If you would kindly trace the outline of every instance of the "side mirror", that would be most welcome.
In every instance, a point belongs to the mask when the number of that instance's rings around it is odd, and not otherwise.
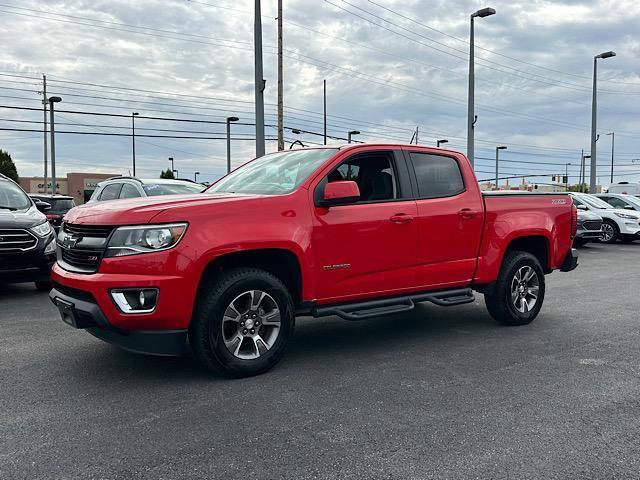
[[[577,205],[577,209],[580,210],[584,211],[588,211],[588,209],[586,205]]]
[[[357,202],[360,198],[360,193],[358,185],[355,181],[336,181],[325,184],[322,200],[319,206],[326,207],[350,204]]]
[[[35,203],[36,208],[41,212],[46,212],[50,210],[52,206],[48,203],[40,200],[36,200]]]

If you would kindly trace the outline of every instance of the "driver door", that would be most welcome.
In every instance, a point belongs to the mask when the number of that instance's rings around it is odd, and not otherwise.
[[[317,276],[316,283],[318,300],[324,303],[332,303],[370,296],[389,295],[411,288],[415,283],[414,270],[416,262],[417,233],[416,226],[417,206],[411,195],[405,160],[397,150],[371,150],[348,157],[332,169],[317,185],[314,194],[322,195],[326,184],[333,181],[350,180],[357,182],[361,195],[360,200],[352,204],[327,208],[314,206],[312,240]]]

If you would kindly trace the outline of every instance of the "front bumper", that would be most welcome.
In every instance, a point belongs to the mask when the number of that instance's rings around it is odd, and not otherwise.
[[[581,239],[598,239],[600,238],[602,234],[601,230],[578,230],[577,235],[576,233],[576,238]]]
[[[99,339],[116,345],[128,351],[153,355],[172,356],[181,355],[185,353],[187,345],[187,329],[172,330],[128,331],[113,326],[109,321],[91,293],[55,284],[49,295],[50,299],[58,309],[63,321],[75,328],[84,329]]]
[[[578,265],[578,253],[575,248],[571,248],[567,254],[560,269],[563,272],[568,272],[574,270]]]

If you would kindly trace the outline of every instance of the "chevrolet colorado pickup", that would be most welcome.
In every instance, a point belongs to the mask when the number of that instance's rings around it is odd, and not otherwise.
[[[74,208],[68,213],[57,238],[58,256],[51,275],[55,286],[49,295],[66,323],[131,351],[163,355],[182,354],[188,345],[206,368],[231,376],[256,375],[269,369],[280,359],[293,334],[296,315],[339,316],[349,321],[411,310],[417,302],[430,302],[444,307],[474,302],[474,291],[483,293],[489,313],[503,325],[529,324],[539,314],[545,295],[545,275],[557,269],[568,272],[577,266],[577,255],[572,247],[578,214],[569,197],[562,194],[482,194],[467,157],[452,151],[408,145],[351,145],[338,148],[308,148],[270,154],[249,162],[217,181],[205,193],[101,202]]]

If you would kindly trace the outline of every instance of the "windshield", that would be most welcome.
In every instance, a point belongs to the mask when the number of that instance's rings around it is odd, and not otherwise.
[[[199,184],[185,182],[184,184],[180,183],[162,184],[144,184],[143,187],[148,196],[155,196],[177,194],[188,194],[199,193],[203,191],[205,187]]]
[[[578,198],[585,203],[595,208],[600,209],[613,209],[614,207],[603,200],[597,197],[592,196],[588,195],[582,195],[578,197]]]
[[[0,210],[26,210],[32,206],[30,198],[24,193],[22,189],[12,182],[6,181],[0,181]]]
[[[210,187],[206,192],[219,192],[257,194],[284,194],[292,192],[329,158],[337,153],[339,149],[331,148],[321,149],[297,150],[270,154],[249,162],[228,175]]]

